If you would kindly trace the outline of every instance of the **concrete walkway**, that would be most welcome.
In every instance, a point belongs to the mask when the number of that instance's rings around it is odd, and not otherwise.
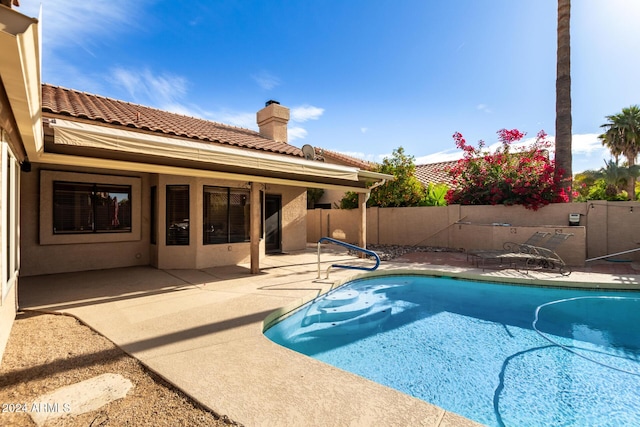
[[[404,394],[281,347],[263,336],[263,322],[277,310],[284,312],[329,290],[335,283],[355,276],[352,270],[331,270],[331,280],[317,280],[316,252],[312,249],[289,255],[268,256],[261,264],[262,274],[250,275],[247,266],[222,267],[203,270],[158,270],[148,266],[20,278],[20,308],[72,314],[114,342],[124,350],[212,411],[248,426],[391,426],[475,426],[474,422]],[[480,271],[458,263],[461,254],[451,254],[449,259],[432,264],[429,259],[447,255],[423,254],[421,259],[408,257],[400,263],[383,263],[380,270],[429,270],[462,277],[485,276],[494,280],[550,281],[569,286],[589,282],[595,287],[624,286],[640,290],[640,276],[632,274],[619,275],[575,272],[567,278],[550,273],[525,273],[512,270]],[[332,262],[363,262],[343,252],[323,253],[323,270]]]

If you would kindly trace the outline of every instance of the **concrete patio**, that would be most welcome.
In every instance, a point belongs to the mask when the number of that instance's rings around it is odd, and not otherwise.
[[[331,269],[330,280],[317,279],[317,256],[314,248],[310,247],[305,251],[287,255],[267,256],[261,263],[262,274],[250,275],[247,266],[222,267],[203,270],[158,270],[148,266],[20,278],[20,309],[72,314],[108,338],[171,383],[214,412],[248,426],[315,425],[319,426],[372,425],[470,426],[477,424],[462,417],[399,392],[330,366],[272,343],[262,333],[265,320],[292,309],[356,275],[352,270]],[[548,283],[564,286],[575,286],[588,283],[590,287],[640,289],[640,276],[633,265],[615,265],[610,268],[605,263],[581,269],[566,277],[550,272],[522,272],[506,269],[484,271],[472,268],[461,253],[409,253],[393,262],[382,262],[381,272],[417,270],[462,277],[482,277],[497,281]],[[345,252],[323,249],[323,278],[330,263],[363,262]]]

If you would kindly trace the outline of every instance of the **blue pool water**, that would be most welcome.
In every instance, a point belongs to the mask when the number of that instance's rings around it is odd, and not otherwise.
[[[631,292],[610,292],[515,286],[422,276],[385,276],[354,281],[315,300],[266,331],[265,335],[275,342],[299,352],[421,399],[489,426],[623,426],[640,425],[640,294]]]

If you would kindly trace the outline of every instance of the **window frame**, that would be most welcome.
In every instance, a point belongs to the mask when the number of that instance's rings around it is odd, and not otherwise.
[[[132,208],[132,190],[131,185],[79,182],[73,182],[53,180],[53,231],[54,235],[75,234],[106,233],[132,233],[131,219],[133,215]],[[64,186],[69,187],[68,191],[73,191],[73,194],[81,194],[81,187],[86,188],[90,202],[89,207],[85,209],[90,218],[90,223],[87,223],[87,228],[64,230],[57,230],[55,226],[64,220],[57,218],[56,197],[58,189],[62,191]],[[105,221],[100,220],[101,216],[101,206],[96,202],[99,193],[104,193],[119,194],[126,193],[129,207],[128,210],[118,214],[118,222],[120,216],[124,220],[128,215],[128,227],[118,228],[112,228],[104,225]],[[117,188],[119,186],[122,191],[109,191]],[[120,207],[115,212],[120,212]]]
[[[40,170],[40,182],[39,235],[40,245],[97,243],[110,242],[140,241],[142,237],[142,181],[140,177],[73,172],[50,170]],[[131,185],[131,232],[66,233],[57,235],[53,231],[53,185],[53,181],[74,182],[87,184],[98,183],[106,185]]]
[[[165,246],[189,246],[191,241],[190,237],[191,229],[190,209],[191,193],[189,184],[173,184],[166,185],[165,192]],[[177,207],[176,204],[170,206],[170,190],[176,190],[180,189],[186,190],[186,199],[183,198],[184,206]],[[184,215],[174,218],[170,218],[170,213],[176,210],[183,210]],[[174,237],[169,236],[174,235]]]
[[[208,185],[203,185],[203,207],[202,211],[203,225],[203,231],[202,244],[206,246],[213,245],[239,243],[245,243],[250,242],[250,228],[251,224],[250,207],[250,190],[242,188],[238,188]],[[208,195],[213,193],[212,190],[220,194],[225,194],[226,198],[226,210],[225,217],[223,221],[225,233],[224,235],[216,235],[215,225],[211,224],[209,208],[208,199]],[[236,222],[239,217],[232,212],[233,208],[237,204],[232,201],[233,196],[240,196],[241,200],[240,205],[249,210],[241,216],[242,222]],[[238,225],[244,229],[244,233],[233,233],[233,231],[238,229]],[[233,237],[242,235],[241,238]]]

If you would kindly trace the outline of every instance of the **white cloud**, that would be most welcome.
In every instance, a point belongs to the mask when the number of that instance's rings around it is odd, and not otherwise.
[[[366,134],[367,133],[369,129],[366,127],[361,127],[360,130],[362,134]]]
[[[371,162],[380,162],[386,157],[392,156],[390,154],[368,154],[361,152],[351,152],[338,149],[330,148],[331,151],[355,158]]]
[[[476,107],[477,110],[482,111],[488,114],[492,113],[493,111],[485,104],[478,104]]]
[[[150,69],[138,70],[119,68],[114,68],[109,79],[114,85],[124,88],[132,99],[137,103],[146,104],[167,110],[167,106],[173,106],[174,110],[187,93],[188,82],[184,77],[170,74],[169,73],[155,74]]]
[[[197,106],[193,105],[189,106],[182,104],[175,104],[171,105],[166,105],[163,109],[176,113],[192,117],[197,117],[223,124],[257,131],[256,117],[255,113],[240,112],[227,110],[211,111],[204,110]]]
[[[139,28],[139,11],[144,5],[144,1],[132,2],[128,0],[94,0],[85,2],[68,0],[48,0],[42,2],[42,19],[41,24],[43,35],[43,47],[47,49],[65,46],[72,44],[80,45],[89,51],[89,46],[92,41],[100,40],[113,34],[128,31]],[[38,17],[39,11],[39,2],[25,2],[18,10],[22,13],[34,17]]]
[[[307,135],[308,134],[307,130],[301,127],[290,127],[288,130],[288,141],[291,142],[297,139],[304,139]]]
[[[462,158],[462,152],[459,150],[446,150],[424,156],[416,157],[415,162],[416,165],[436,163],[452,161]]]
[[[302,105],[304,106],[293,107],[290,112],[291,120],[298,123],[302,123],[311,120],[318,120],[323,113],[325,109],[309,105]]]
[[[184,105],[179,103],[174,104],[165,104],[162,108],[162,110],[182,115],[186,116],[195,117],[201,117],[201,114],[196,113],[191,109]]]
[[[318,120],[324,112],[325,109],[309,105],[302,105],[290,109],[290,121],[293,123],[303,123],[309,120]],[[308,132],[306,129],[300,126],[296,126],[288,128],[288,136],[289,142],[293,141],[296,139],[303,139],[307,136]]]
[[[138,70],[115,68],[109,78],[113,85],[123,88],[129,95],[133,102],[192,117],[197,117],[228,125],[249,129],[257,130],[256,117],[254,112],[233,111],[224,109],[213,111],[204,110],[199,106],[184,101],[188,98],[188,81],[183,77],[167,73],[155,74],[150,69]]]
[[[608,151],[602,145],[598,138],[598,134],[574,134],[572,137],[572,152],[574,156],[574,160],[582,159],[585,157],[597,157],[596,162],[601,162],[601,159],[608,158]],[[462,158],[462,150],[451,149],[415,158],[415,164],[426,164],[453,161]],[[534,143],[536,138],[532,137],[515,144],[513,148],[527,147]],[[489,152],[493,152],[502,145],[500,142],[495,142],[486,146],[484,150]],[[556,138],[552,136],[547,136],[547,140],[553,144],[549,150],[552,157],[555,151],[554,143]]]
[[[266,90],[270,90],[280,85],[281,83],[280,79],[274,75],[268,72],[263,70],[258,73],[251,76],[258,84],[261,88]]]
[[[602,142],[598,138],[599,134],[594,133],[590,134],[577,134],[572,136],[572,152],[584,154],[599,153],[606,150],[606,148],[602,146]]]
[[[220,123],[227,124],[238,127],[257,130],[256,115],[255,113],[224,111],[224,112],[208,114],[205,117]]]

